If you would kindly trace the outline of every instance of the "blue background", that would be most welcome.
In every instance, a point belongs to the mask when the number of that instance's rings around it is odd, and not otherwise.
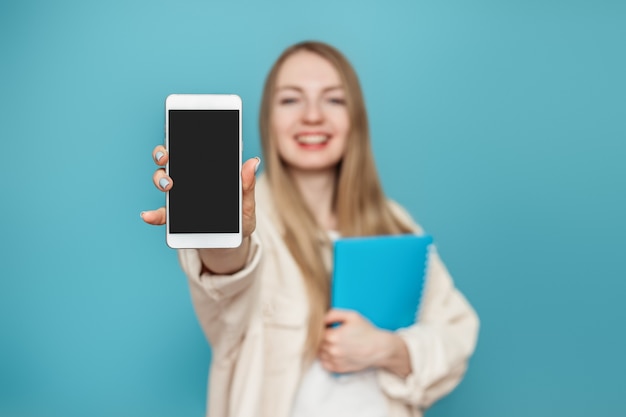
[[[151,148],[163,141],[164,99],[170,93],[237,93],[244,99],[245,157],[259,154],[257,118],[262,82],[273,61],[288,44],[311,38],[330,42],[346,53],[360,75],[369,109],[376,159],[387,194],[405,205],[438,242],[442,254],[457,283],[479,312],[482,322],[479,345],[463,384],[428,412],[428,416],[551,416],[626,415],[625,252],[626,212],[626,3],[608,0],[568,1],[355,1],[66,1],[3,0],[0,4],[1,183],[0,226],[0,416],[202,416],[210,352],[193,314],[186,283],[173,251],[166,247],[163,229],[143,225],[138,212],[162,205],[165,197],[152,186]]]

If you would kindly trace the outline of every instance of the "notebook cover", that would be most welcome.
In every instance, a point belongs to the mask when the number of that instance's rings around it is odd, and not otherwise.
[[[395,330],[409,326],[415,323],[426,277],[428,255],[433,239],[428,235],[419,236],[413,235],[392,235],[388,236],[345,238],[336,240],[334,246],[334,263],[332,283],[331,305],[336,308],[356,310],[378,327],[390,330]]]

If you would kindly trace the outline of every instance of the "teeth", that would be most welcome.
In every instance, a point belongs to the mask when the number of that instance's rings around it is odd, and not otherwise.
[[[301,143],[308,144],[317,144],[325,142],[328,138],[326,135],[300,135],[302,136],[297,136],[297,140]]]

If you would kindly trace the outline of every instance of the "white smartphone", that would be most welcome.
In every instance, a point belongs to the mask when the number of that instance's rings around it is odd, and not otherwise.
[[[242,240],[242,193],[241,178],[242,140],[242,100],[236,95],[194,94],[173,94],[166,97],[165,140],[169,156],[166,171],[173,181],[173,187],[166,195],[166,243],[172,248],[227,248],[238,247]]]

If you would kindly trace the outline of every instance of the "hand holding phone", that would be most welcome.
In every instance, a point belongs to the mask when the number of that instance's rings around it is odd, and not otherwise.
[[[170,156],[165,170],[176,184],[166,195],[166,243],[173,248],[227,248],[238,247],[242,240],[242,187],[240,174],[242,145],[241,136],[241,121],[242,101],[237,95],[173,94],[166,98],[165,132],[166,146]]]
[[[224,232],[223,225],[218,225],[215,233],[206,233],[207,228],[198,231],[187,229],[188,233],[178,233],[173,242],[168,238],[168,245],[175,247],[233,247],[238,246],[237,241],[247,237],[254,231],[256,222],[254,197],[255,173],[260,162],[259,158],[252,158],[245,163],[239,172],[241,149],[241,142],[240,137],[237,141],[236,150],[237,154],[235,163],[237,167],[235,173],[236,177],[234,181],[238,187],[235,194],[240,196],[239,200],[241,208],[237,207],[238,215],[236,221],[239,226],[239,238],[228,237],[225,241],[223,234],[234,234],[229,232]],[[171,176],[161,167],[154,172],[153,181],[156,187],[162,191],[177,190],[184,177],[177,181],[175,169]],[[158,225],[168,224],[168,235],[173,234],[169,223],[168,218],[171,214],[164,206],[156,210],[146,211],[141,213],[142,218],[149,224]],[[166,148],[160,145],[152,151],[153,158],[160,167],[167,166],[171,170],[172,165],[176,168],[176,164],[172,163],[170,154]],[[211,186],[194,178],[190,181],[192,185],[191,189],[196,192],[207,189]],[[219,174],[208,179],[224,184],[223,180],[224,173],[220,171]],[[220,199],[216,197],[205,203],[199,200],[201,204],[220,204]],[[180,236],[191,234],[192,240],[184,242],[187,237]],[[168,195],[168,209],[172,202],[172,195]],[[179,161],[185,161],[184,153]],[[225,150],[216,149],[218,153]],[[185,214],[185,206],[181,208]],[[188,221],[193,219],[187,218],[182,218]],[[209,234],[208,240],[206,236],[200,236]],[[234,164],[231,158],[230,164]]]
[[[257,169],[260,164],[260,159],[256,157],[247,160],[242,166],[241,179],[242,177],[242,214],[243,238],[249,237],[254,231],[256,226],[255,205],[255,185],[256,179],[255,174]],[[158,145],[153,149],[152,154],[153,160],[161,167],[154,172],[153,177],[153,182],[157,189],[164,192],[169,191],[173,186],[173,181],[166,173],[164,168],[169,158],[167,151],[163,145]],[[141,217],[146,223],[157,226],[161,226],[166,224],[166,208],[164,206],[154,210],[141,211]]]

